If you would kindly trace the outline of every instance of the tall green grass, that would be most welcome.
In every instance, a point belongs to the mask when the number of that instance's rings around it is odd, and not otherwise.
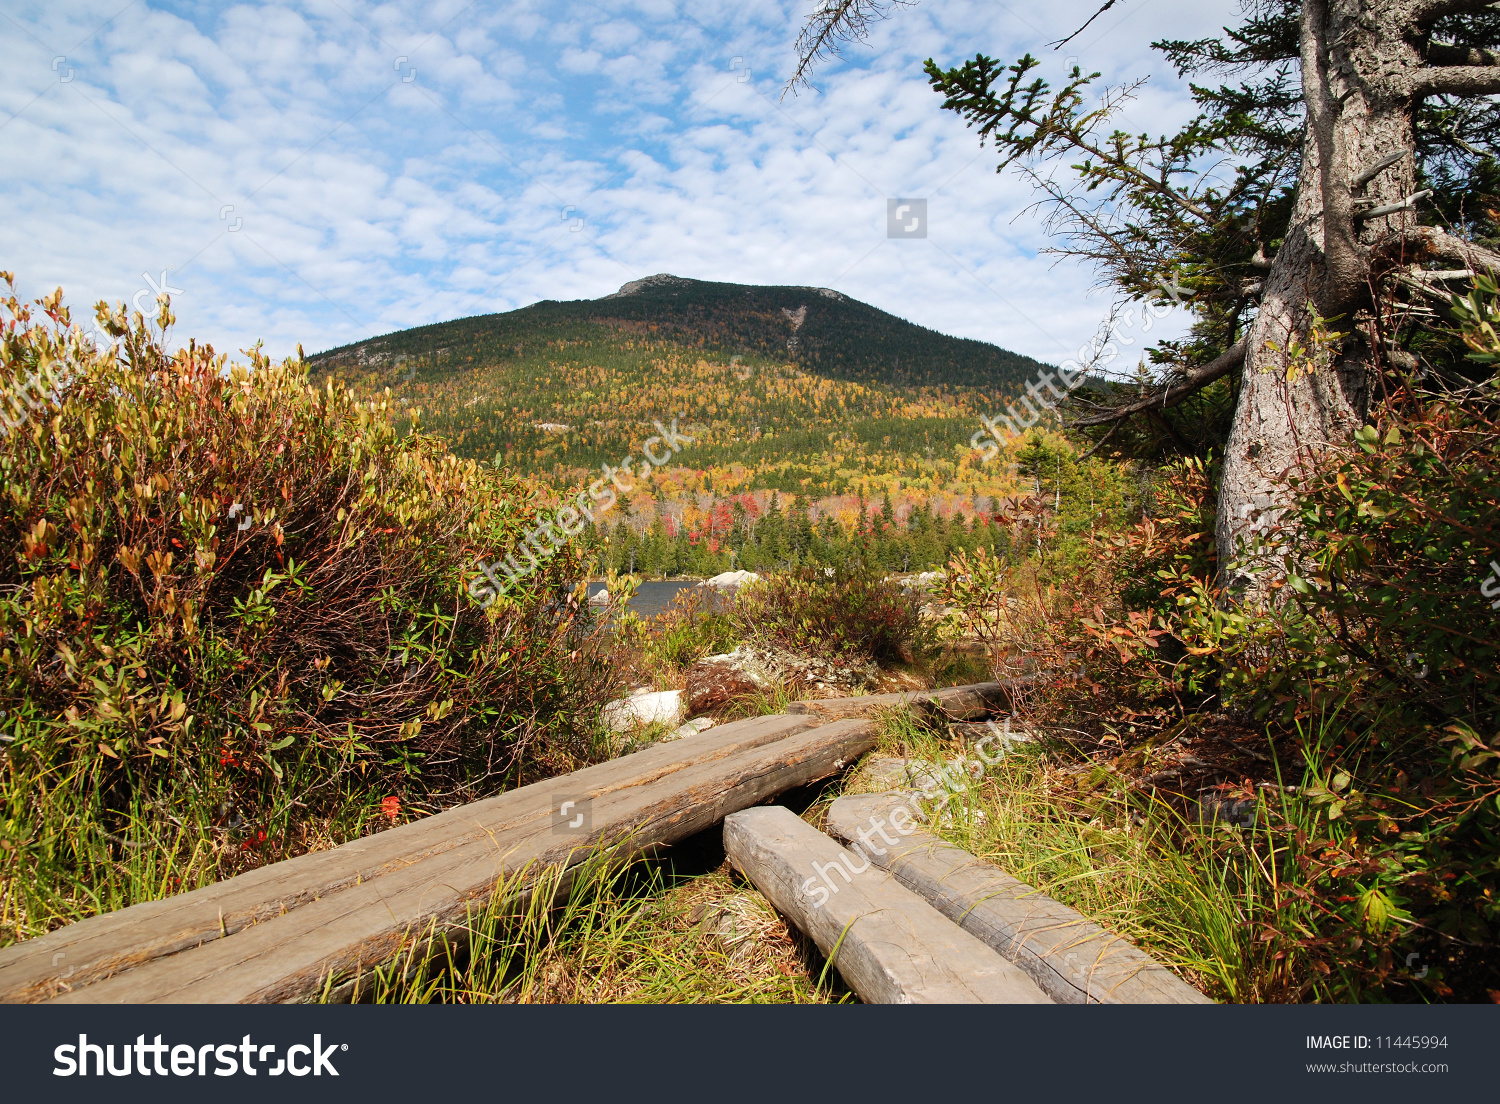
[[[1042,745],[1018,745],[979,775],[966,775],[962,788],[938,815],[933,829],[945,839],[996,865],[1142,948],[1215,999],[1236,1002],[1348,999],[1353,980],[1326,977],[1300,949],[1299,941],[1312,933],[1318,905],[1307,896],[1298,861],[1299,840],[1312,837],[1317,810],[1290,796],[1263,799],[1246,829],[1220,822],[1200,823],[1147,793],[1123,789],[1082,816],[1068,781],[1069,760]],[[883,714],[880,751],[939,763],[960,753],[941,733],[921,727],[905,712]]]
[[[823,977],[822,962],[810,945],[791,931],[763,898],[742,888],[724,871],[694,876],[677,875],[668,864],[644,861],[621,868],[610,851],[592,854],[570,877],[559,868],[518,871],[471,911],[467,924],[456,933],[416,932],[401,954],[359,978],[325,986],[324,1000],[354,997],[374,1003],[820,1003],[849,999],[846,989]]]
[[[236,799],[230,787],[197,784],[219,768],[217,751],[199,752],[198,768],[168,777],[136,771],[128,760],[106,772],[99,764],[55,763],[39,768],[34,760],[0,762],[0,805],[6,812],[0,844],[0,944],[31,938],[68,923],[142,902],[162,899],[283,858],[336,845],[392,823],[380,808],[383,792],[353,778],[331,778],[317,755],[310,750],[283,763],[282,785],[254,805]],[[113,807],[106,797],[114,784],[122,785],[129,798]],[[304,798],[313,793],[321,797],[316,811],[310,811]]]

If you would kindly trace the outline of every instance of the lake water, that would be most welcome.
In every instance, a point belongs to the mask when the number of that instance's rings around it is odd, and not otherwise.
[[[684,579],[680,580],[648,581],[642,582],[629,604],[629,608],[643,619],[653,617],[667,607],[681,590],[699,585],[698,580]],[[603,582],[589,583],[589,593],[590,597],[606,588]]]

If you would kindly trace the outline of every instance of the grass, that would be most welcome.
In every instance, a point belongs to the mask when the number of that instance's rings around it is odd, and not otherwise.
[[[1173,807],[1144,795],[1123,793],[1085,818],[1067,795],[1067,760],[1044,744],[1019,746],[968,783],[939,819],[936,834],[1003,869],[1142,948],[1216,1000],[1250,1002],[1327,998],[1327,986],[1297,956],[1296,937],[1309,929],[1309,908],[1286,873],[1294,837],[1270,833],[1262,816],[1252,830],[1189,822]],[[936,763],[957,758],[960,749],[942,734],[919,726],[903,711],[883,713],[877,756],[897,755]],[[854,771],[845,784],[857,791],[860,774]],[[1290,818],[1309,815],[1289,807],[1280,810]]]
[[[8,811],[0,838],[0,946],[38,936],[65,924],[146,901],[163,899],[297,854],[326,849],[392,823],[380,810],[383,792],[346,777],[333,785],[310,754],[285,763],[279,797],[255,808],[235,802],[229,789],[202,789],[192,781],[208,774],[208,766],[170,778],[132,779],[128,807],[108,810],[98,780],[79,776],[83,768],[70,763],[39,771],[34,763],[0,759],[0,807]],[[319,810],[310,813],[297,798],[321,790]],[[404,820],[418,810],[407,806],[400,815]],[[116,769],[129,775],[132,763]]]
[[[835,978],[828,978],[817,950],[778,915],[765,900],[722,867],[707,873],[678,874],[669,863],[645,861],[620,869],[603,853],[592,856],[565,892],[557,894],[563,875],[555,868],[540,873],[536,892],[522,896],[518,886],[529,872],[519,872],[473,915],[463,931],[450,935],[431,933],[410,941],[404,954],[357,981],[362,998],[375,1003],[831,1003],[851,998]],[[330,986],[323,997],[343,996]]]

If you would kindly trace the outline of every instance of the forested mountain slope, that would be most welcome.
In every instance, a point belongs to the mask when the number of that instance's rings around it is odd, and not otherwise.
[[[722,529],[710,521],[736,498],[750,512],[785,509],[800,494],[813,521],[828,517],[850,532],[867,504],[872,515],[889,495],[899,524],[919,510],[934,517],[975,519],[1016,488],[1013,467],[1004,461],[986,463],[970,443],[982,415],[1002,411],[1044,365],[983,342],[944,336],[827,289],[712,283],[662,275],[627,284],[617,293],[594,300],[540,302],[521,309],[402,331],[309,357],[315,376],[335,375],[361,392],[390,388],[402,422],[445,437],[456,453],[541,478],[558,494],[598,478],[601,466],[633,458],[638,469],[657,422],[691,438],[664,466],[651,470],[607,523],[683,535],[706,531],[715,545]]]
[[[1040,363],[989,344],[937,334],[830,290],[800,287],[753,287],[659,276],[628,284],[613,296],[572,302],[545,301],[522,309],[411,329],[313,356],[314,372],[332,372],[362,390],[391,386],[398,406],[420,410],[423,428],[447,436],[458,453],[553,478],[618,461],[638,446],[655,420],[693,426],[694,446],[677,460],[695,469],[740,468],[730,481],[741,487],[830,494],[908,482],[948,483],[957,473],[980,414],[998,409],[1041,369]]]

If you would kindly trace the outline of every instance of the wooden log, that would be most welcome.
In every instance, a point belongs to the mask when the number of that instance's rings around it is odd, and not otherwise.
[[[829,835],[862,845],[873,861],[944,915],[1019,967],[1057,1003],[1154,1004],[1210,1004],[1214,1002],[1139,949],[997,867],[916,827],[910,815],[899,818],[900,828],[892,829],[892,814],[899,808],[912,812],[911,799],[888,794],[841,797],[830,806],[826,822]]]
[[[997,713],[1011,711],[1011,689],[1022,680],[1009,680],[927,691],[904,692],[841,698],[816,699],[793,702],[787,706],[787,714],[813,716],[828,720],[871,716],[876,710],[904,707],[912,708],[919,716],[932,720],[942,717],[961,720],[981,718]]]
[[[643,753],[604,765],[614,772],[590,768],[592,785],[580,785],[586,770],[504,794],[516,808],[508,813],[448,821],[464,838],[440,850],[427,839],[403,861],[393,859],[353,884],[342,882],[283,913],[171,955],[158,956],[80,987],[65,979],[55,990],[62,1002],[268,1003],[314,999],[330,979],[337,983],[394,957],[405,947],[431,933],[461,936],[472,911],[487,906],[499,886],[519,897],[547,870],[574,871],[591,856],[607,851],[614,861],[625,861],[713,826],[723,816],[791,788],[833,775],[874,745],[874,725],[856,720],[801,729],[790,718],[762,718],[732,734],[725,730],[663,748],[683,757]],[[553,812],[561,795],[585,796],[591,822],[578,831],[564,830]],[[722,755],[705,754],[704,745],[717,740]],[[556,885],[567,888],[566,872]]]
[[[0,1002],[39,1000],[62,991],[63,982],[74,989],[158,958],[232,934],[251,924],[267,921],[327,895],[479,839],[497,837],[530,824],[549,823],[551,793],[562,791],[594,799],[619,789],[648,784],[696,764],[717,761],[813,727],[817,718],[760,717],[722,726],[709,735],[691,742],[657,746],[569,774],[566,778],[517,789],[353,841],[333,849],[299,856],[161,901],[146,902],[76,923],[43,936],[0,950]]]
[[[1040,738],[1039,731],[1022,726],[1009,717],[978,723],[954,723],[949,726],[949,734],[970,746],[987,740],[991,755],[1000,754],[1011,744],[1034,743]]]
[[[865,1003],[1053,1003],[1024,973],[860,856],[845,849],[782,806],[748,809],[725,818],[724,838],[727,857],[783,913],[812,938]]]

